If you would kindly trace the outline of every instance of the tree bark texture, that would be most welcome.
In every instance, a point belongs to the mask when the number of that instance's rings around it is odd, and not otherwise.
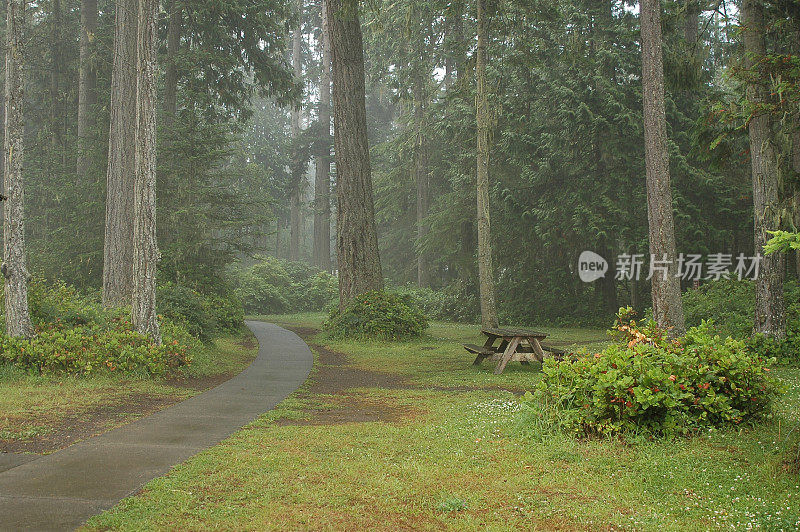
[[[118,0],[116,7],[116,22],[111,95],[109,145],[107,179],[107,194],[104,250],[103,303],[105,307],[121,307],[130,305],[133,289],[132,273],[133,251],[135,150],[136,119],[137,61],[137,0]]]
[[[357,0],[329,0],[328,5],[332,59],[334,139],[337,175],[338,209],[337,214],[337,255],[339,271],[340,308],[344,308],[350,300],[362,293],[383,288],[383,280],[378,248],[374,211],[374,204],[366,119],[363,41],[359,18]]]
[[[6,333],[12,337],[31,338],[34,332],[28,306],[28,275],[26,259],[24,213],[23,159],[24,151],[24,61],[23,50],[27,17],[25,0],[7,0],[6,50],[5,67],[6,71],[5,92],[4,188],[7,199],[4,203],[4,252],[2,270],[5,280],[4,291],[5,297]]]
[[[300,257],[300,246],[302,217],[301,216],[301,194],[302,188],[301,184],[304,174],[300,160],[301,156],[299,143],[301,131],[301,108],[299,104],[291,110],[291,134],[294,144],[294,155],[293,171],[290,195],[290,260],[298,261]],[[298,0],[298,25],[294,31],[292,41],[292,62],[295,80],[301,83],[303,74],[302,67],[302,26],[303,0]]]
[[[684,39],[692,48],[697,44],[699,37],[700,18],[701,8],[699,0],[687,0],[685,8],[684,29]]]
[[[477,0],[478,26],[478,36],[476,70],[477,90],[476,110],[477,132],[477,211],[479,288],[482,323],[484,327],[497,327],[498,323],[493,272],[490,227],[489,196],[489,140],[490,120],[486,71],[488,59],[488,25],[486,9],[487,0]]]
[[[135,176],[133,288],[131,317],[134,328],[139,332],[152,338],[155,343],[162,343],[156,309],[156,274],[160,258],[156,236],[156,139],[157,41],[158,0],[139,0],[138,21],[136,125]]]
[[[654,318],[661,327],[669,329],[672,336],[679,336],[686,330],[681,298],[680,280],[676,276],[677,264],[672,195],[670,180],[665,111],[661,21],[661,0],[642,0],[641,5],[641,34],[643,73],[642,77],[643,89],[645,148],[650,251],[655,260],[671,261],[667,278],[658,272],[651,281]]]
[[[54,147],[61,147],[62,137],[62,129],[60,108],[61,104],[60,86],[62,63],[61,53],[62,47],[62,34],[63,18],[61,0],[52,0],[51,7],[51,22],[50,47],[51,57],[50,86],[51,107],[50,110],[52,133],[51,139]]]
[[[168,26],[166,68],[165,77],[164,108],[164,121],[167,126],[171,125],[177,112],[177,92],[178,80],[177,57],[179,51],[182,31],[183,13],[183,7],[180,0],[173,0],[171,6]]]
[[[450,45],[445,50],[446,55],[445,60],[445,79],[444,81],[445,89],[449,89],[455,83],[461,79],[464,68],[464,51],[466,47],[464,40],[464,5],[462,0],[451,2],[446,15],[446,42]]]
[[[97,101],[97,73],[94,54],[98,16],[97,0],[81,0],[81,26],[79,70],[79,88],[77,126],[78,148],[76,168],[78,177],[88,181],[89,162],[88,151],[93,144],[93,134],[95,125],[94,114],[94,107]]]
[[[767,231],[781,229],[781,219],[779,196],[779,187],[776,152],[772,133],[769,113],[759,107],[769,99],[768,78],[763,79],[758,73],[758,63],[766,53],[763,1],[744,0],[742,6],[742,20],[744,28],[744,40],[745,58],[750,77],[746,88],[747,98],[754,111],[748,126],[751,156],[754,210],[754,241],[756,253],[763,253],[764,244],[771,238]],[[755,332],[778,338],[785,337],[786,323],[784,297],[785,258],[780,254],[772,254],[764,258],[756,288]]]
[[[792,144],[792,169],[797,176],[800,176],[800,111],[794,117],[793,121]],[[792,215],[793,231],[800,231],[800,183],[795,180],[794,187],[792,194]],[[794,251],[794,264],[795,274],[800,280],[800,250]],[[800,30],[797,30],[794,41],[796,49],[792,50],[796,53],[800,50]]]
[[[425,94],[423,85],[424,81],[418,77],[415,81],[414,94],[414,123],[416,136],[414,156],[414,177],[417,188],[417,202],[416,206],[417,224],[417,238],[419,246],[429,232],[426,220],[428,214],[430,202],[430,193],[427,148],[424,129],[425,107]],[[427,253],[417,250],[417,278],[418,286],[425,288],[430,287],[430,261]]]
[[[323,271],[331,271],[331,256],[330,242],[331,238],[330,223],[330,180],[331,158],[330,147],[331,143],[330,132],[331,110],[330,106],[331,90],[331,62],[328,21],[327,14],[327,0],[322,0],[322,62],[321,66],[319,116],[320,131],[315,158],[314,236],[313,249],[313,263]]]

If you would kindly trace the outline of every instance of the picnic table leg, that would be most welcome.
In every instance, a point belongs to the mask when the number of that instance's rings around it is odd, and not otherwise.
[[[484,344],[484,348],[493,349],[493,345],[497,337],[489,336]],[[477,366],[481,365],[482,361],[490,355],[477,354],[475,361],[474,360],[473,365]]]
[[[544,363],[545,354],[543,349],[538,339],[539,338],[530,338],[530,344],[533,350],[540,362]]]
[[[499,360],[494,372],[497,375],[501,374],[504,370],[507,364],[511,359],[520,343],[520,339],[514,337],[508,345],[504,353],[502,358]]]

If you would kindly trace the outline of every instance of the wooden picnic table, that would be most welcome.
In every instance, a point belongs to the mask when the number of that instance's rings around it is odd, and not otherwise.
[[[480,331],[488,337],[483,346],[465,345],[465,349],[477,355],[473,365],[480,365],[485,358],[498,357],[498,362],[493,373],[501,374],[510,360],[517,358],[524,364],[528,363],[531,356],[539,362],[543,362],[545,357],[545,350],[540,342],[547,338],[549,334],[525,329],[507,328],[487,328]],[[499,346],[493,345],[499,340]]]

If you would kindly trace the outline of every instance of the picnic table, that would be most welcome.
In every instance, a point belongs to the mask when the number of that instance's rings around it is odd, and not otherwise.
[[[547,333],[538,332],[525,329],[507,328],[486,328],[481,331],[488,338],[483,346],[468,344],[464,346],[467,351],[477,355],[473,365],[480,365],[484,359],[491,357],[499,359],[494,372],[500,375],[511,360],[518,360],[523,364],[528,364],[532,359],[540,362],[544,361],[546,350],[555,355],[564,355],[563,351],[548,347],[543,347],[541,342],[549,336]],[[499,340],[499,345],[495,348],[495,343]]]

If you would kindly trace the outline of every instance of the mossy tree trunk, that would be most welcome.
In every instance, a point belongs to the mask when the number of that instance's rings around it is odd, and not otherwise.
[[[132,322],[137,331],[152,338],[155,343],[162,343],[156,309],[156,275],[160,257],[156,237],[156,137],[157,41],[158,0],[139,0],[138,21],[136,124],[135,162],[134,247],[133,273]]]
[[[117,0],[116,12],[113,67],[111,89],[109,148],[107,175],[107,190],[103,282],[103,304],[107,307],[121,307],[130,305],[133,291],[133,247],[134,195],[136,117],[137,65],[137,19],[138,7],[137,0]]]
[[[662,328],[669,329],[672,336],[679,336],[686,330],[681,298],[680,279],[676,276],[677,261],[666,127],[661,20],[661,0],[642,0],[641,5],[641,35],[642,51],[645,154],[650,250],[653,260],[670,262],[667,275],[656,273],[651,281],[651,286],[654,318]]]
[[[4,181],[6,199],[4,213],[4,252],[2,270],[5,280],[4,292],[5,296],[6,331],[9,336],[29,338],[34,332],[28,307],[28,274],[26,260],[24,206],[23,164],[24,146],[24,48],[27,17],[25,0],[7,0],[6,50],[5,65],[6,71],[5,100]]]
[[[330,134],[331,108],[331,62],[329,32],[329,25],[327,15],[327,0],[322,0],[322,30],[321,35],[322,53],[320,82],[319,125],[320,129],[315,158],[314,236],[313,247],[313,263],[323,271],[331,271],[331,253],[330,242],[331,238],[330,217],[331,213],[330,202],[331,139]]]
[[[374,211],[374,203],[367,130],[365,98],[365,77],[362,33],[359,20],[357,0],[329,0],[328,5],[332,60],[334,136],[338,199],[337,222],[337,254],[339,273],[340,307],[346,306],[348,302],[359,294],[384,288],[378,247]]]
[[[81,29],[79,57],[79,88],[77,125],[78,149],[76,166],[78,177],[86,182],[88,177],[89,165],[88,151],[95,142],[93,135],[95,125],[94,114],[94,108],[97,102],[97,70],[95,66],[95,47],[98,16],[97,0],[81,0]]]
[[[301,118],[301,108],[298,103],[291,111],[291,134],[294,145],[294,161],[292,165],[292,177],[290,193],[290,236],[289,259],[297,262],[300,258],[300,246],[302,223],[301,203],[302,183],[305,171],[300,162],[301,156],[300,150]],[[302,82],[303,73],[302,66],[302,26],[303,0],[298,0],[297,4],[298,12],[298,24],[293,33],[292,42],[292,63],[296,82]]]
[[[766,49],[763,1],[744,0],[742,6],[745,61],[750,73],[746,89],[747,99],[753,111],[748,127],[751,156],[754,210],[754,240],[756,253],[763,253],[764,244],[771,238],[767,231],[781,229],[781,212],[779,196],[779,180],[776,153],[769,112],[761,108],[769,99],[769,77],[758,74],[758,63],[766,54]],[[778,338],[784,337],[786,333],[786,324],[783,286],[785,274],[785,257],[779,253],[766,256],[761,265],[760,276],[756,283],[755,332]]]
[[[477,0],[478,31],[476,72],[477,90],[476,111],[477,133],[477,207],[479,284],[482,325],[486,327],[498,327],[498,321],[492,259],[489,201],[489,160],[490,154],[489,141],[490,123],[488,93],[486,74],[488,58],[488,24],[486,6],[488,0]]]

